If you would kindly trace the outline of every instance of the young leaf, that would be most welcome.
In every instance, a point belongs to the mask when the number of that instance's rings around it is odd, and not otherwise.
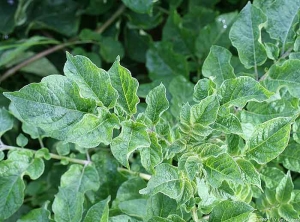
[[[300,60],[287,60],[281,65],[273,65],[268,72],[269,73],[268,77],[264,82],[264,83],[269,90],[275,92],[281,88],[283,87],[287,87],[292,96],[299,98],[300,98],[300,93],[299,89],[300,85],[300,72],[299,68],[300,64]]]
[[[280,40],[282,44],[282,48],[281,53],[283,54],[286,49],[286,44],[294,42],[295,32],[295,28],[299,20],[299,16],[300,0],[277,0],[272,3],[265,12],[268,18],[268,21],[266,29],[270,36],[276,40]]]
[[[164,85],[162,84],[159,85],[149,92],[149,93],[146,98],[147,107],[145,111],[145,115],[154,123],[152,124],[157,124],[161,115],[169,108],[169,103],[166,97],[166,89]]]
[[[122,66],[121,67],[120,62],[118,57],[108,72],[111,79],[112,85],[117,91],[119,95],[117,102],[120,107],[129,115],[134,115],[137,111],[137,104],[139,103],[139,99],[137,95],[138,81],[134,78],[131,75],[130,71]]]
[[[290,170],[282,179],[276,188],[276,199],[281,203],[288,203],[291,199],[291,194],[294,188],[294,187],[290,173]]]
[[[285,149],[288,144],[291,126],[291,118],[278,117],[280,118],[275,118],[264,123],[260,125],[258,125],[254,132],[248,141],[248,147],[245,153],[247,158],[254,160],[260,164],[264,164],[270,161],[278,156]]]
[[[86,98],[90,98],[95,100],[99,106],[105,106],[111,108],[115,106],[118,97],[118,93],[113,87],[111,83],[110,78],[108,74],[105,70],[99,68],[94,64],[86,57],[82,56],[73,56],[67,52],[67,61],[64,67],[64,72],[66,76],[74,81],[80,88],[80,92],[82,96]]]
[[[146,130],[146,126],[143,124],[129,120],[127,121],[122,122],[122,130],[119,136],[113,139],[112,143],[111,144],[111,149],[112,153],[117,160],[124,166],[128,168],[129,168],[129,166],[128,159],[131,153],[140,148],[148,148],[150,145],[150,140]]]
[[[231,156],[227,153],[223,153],[216,157],[212,156],[203,161],[204,168],[206,172],[208,181],[210,182],[210,185],[216,188],[221,186],[222,181],[227,180],[229,180],[235,182],[240,182],[241,180],[241,174],[238,166]]]
[[[244,76],[240,77],[238,77],[234,79],[225,80],[222,85],[221,85],[219,94],[220,98],[220,104],[226,106],[226,107],[235,106],[242,108],[247,102],[252,101],[260,101],[260,102],[268,99],[272,94],[271,92],[270,92],[266,89],[258,82],[252,78]]]
[[[244,66],[248,69],[252,67],[256,67],[262,65],[266,61],[267,57],[265,49],[261,41],[261,29],[264,24],[267,20],[267,19],[263,12],[258,8],[252,5],[249,1],[248,3],[239,14],[238,18],[234,24],[233,24],[229,34],[229,37],[231,41],[233,46],[237,48],[239,55],[240,60]]]
[[[5,108],[1,108],[0,111],[0,137],[7,131],[13,128],[13,126],[14,120],[12,115],[10,114],[9,113]]]
[[[220,86],[224,80],[228,79],[235,78],[234,70],[230,63],[230,58],[231,60],[232,55],[229,50],[219,46],[215,46],[213,45],[210,50],[210,52],[203,64],[202,70],[203,76],[207,77],[211,77],[218,86]]]
[[[194,87],[194,91],[193,96],[194,101],[199,102],[203,99],[213,94],[216,87],[215,83],[212,80],[204,78],[202,79],[200,79]]]
[[[254,208],[244,202],[237,202],[239,201],[233,202],[234,201],[225,200],[220,203],[215,207],[214,208],[209,218],[209,222],[238,221],[247,221],[249,217],[251,212],[254,211]]]
[[[108,222],[109,214],[109,206],[110,196],[105,199],[95,204],[88,210],[83,222],[96,222],[94,221],[101,222]]]
[[[53,75],[44,78],[40,83],[33,83],[26,86],[17,92],[4,93],[5,96],[11,100],[23,120],[39,127],[52,137],[58,139],[64,140],[67,136],[70,129],[78,122],[79,122],[86,113],[93,113],[95,108],[95,102],[89,99],[82,98],[80,95],[78,86],[73,82],[72,82],[65,77],[60,75]]]
[[[25,135],[24,137],[24,134],[20,133],[16,139],[16,141],[17,145],[21,147],[25,147],[28,143],[28,139]]]
[[[106,108],[98,107],[97,109],[99,114],[97,116],[93,114],[87,114],[70,130],[68,135],[65,140],[86,148],[90,148],[98,146],[101,143],[107,145],[111,142],[113,134],[113,129],[119,128],[119,119],[115,114],[111,114]]]

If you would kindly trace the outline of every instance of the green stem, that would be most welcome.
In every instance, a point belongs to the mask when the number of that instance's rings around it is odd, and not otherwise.
[[[199,220],[197,212],[197,208],[195,207],[193,207],[192,210],[192,217],[195,222],[199,222]]]
[[[121,172],[126,172],[133,175],[137,175],[143,179],[148,180],[148,182],[151,178],[151,175],[143,173],[135,172],[124,168],[118,167],[118,171]]]
[[[44,148],[45,147],[43,141],[41,137],[38,137],[38,140],[41,148]]]
[[[87,165],[91,163],[91,161],[87,160],[78,159],[62,156],[56,154],[50,153],[49,153],[51,158],[53,159],[62,160],[67,160],[69,162],[85,165]],[[2,143],[0,143],[0,151],[11,150],[27,150],[32,152],[35,153],[38,151],[34,150],[28,148],[24,148],[12,146],[9,146]]]

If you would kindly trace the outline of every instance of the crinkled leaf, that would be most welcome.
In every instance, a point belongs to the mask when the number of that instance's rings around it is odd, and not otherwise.
[[[268,99],[272,94],[271,92],[270,92],[266,89],[258,82],[252,78],[251,77],[241,76],[243,77],[238,77],[234,79],[231,79],[224,81],[220,88],[219,97],[220,95],[220,104],[226,106],[226,107],[235,106],[242,108],[247,102],[252,101],[257,101],[261,102]]]
[[[263,64],[267,60],[267,55],[264,47],[261,41],[261,29],[264,24],[267,20],[267,19],[263,12],[258,8],[252,5],[249,1],[248,4],[243,8],[238,17],[235,23],[233,24],[229,34],[229,37],[231,41],[233,46],[237,48],[239,55],[240,60],[246,68],[256,67]]]
[[[203,76],[207,77],[211,77],[218,86],[220,86],[224,80],[228,79],[235,78],[234,70],[230,63],[230,58],[231,60],[232,55],[229,50],[226,49],[222,47],[213,45],[210,50],[210,52],[205,60],[203,64],[202,70]]]
[[[296,211],[291,204],[281,204],[278,210],[279,215],[284,219],[287,221],[299,220],[299,212]]]
[[[273,65],[268,72],[269,73],[268,78],[263,82],[270,91],[277,92],[280,88],[285,87],[287,87],[292,96],[299,98],[300,98],[300,72],[299,68],[300,64],[300,60],[287,60],[281,65]]]
[[[230,221],[235,222],[246,221],[249,219],[250,215],[251,212],[254,211],[254,208],[244,202],[233,201],[225,200],[218,204],[213,210],[209,218],[210,222]]]
[[[178,201],[181,199],[183,192],[184,189],[188,189],[185,186],[186,184],[184,180],[180,179],[179,175],[178,174],[177,168],[168,164],[164,163],[162,163],[156,167],[156,171],[155,175],[153,175],[147,185],[147,187],[141,190],[140,191],[141,194],[149,194],[153,195],[158,193],[162,193]]]
[[[98,107],[98,116],[93,114],[86,114],[70,131],[66,139],[66,141],[72,142],[77,144],[82,147],[89,148],[95,147],[102,143],[106,145],[110,143],[112,139],[113,133],[113,129],[119,128],[119,119],[115,114],[111,114],[106,108],[102,108]]]
[[[67,61],[64,67],[64,72],[66,76],[74,81],[80,88],[80,92],[82,96],[86,98],[90,98],[95,100],[99,106],[103,105],[109,108],[111,108],[115,106],[118,97],[118,93],[113,87],[110,80],[109,74],[104,70],[99,68],[94,64],[87,57],[81,56],[73,56],[67,52]]]
[[[193,96],[194,101],[199,102],[203,99],[213,94],[216,87],[216,85],[213,81],[209,79],[203,78],[204,79],[200,79],[194,87],[194,91]]]
[[[52,205],[52,209],[54,213],[54,217],[55,221],[74,222],[80,222],[82,218],[83,210],[84,194],[80,192],[74,191],[72,187],[60,187],[59,190],[58,194],[56,194],[54,201]]]
[[[279,157],[280,161],[286,169],[288,169],[292,171],[300,173],[300,158],[299,160],[300,152],[300,148],[299,144],[294,141],[291,141],[283,152]]]
[[[150,145],[150,140],[146,130],[146,126],[143,124],[129,120],[127,121],[122,122],[122,130],[119,136],[113,139],[112,143],[111,144],[111,149],[112,153],[117,160],[124,166],[128,168],[129,167],[128,160],[129,156],[136,150],[140,148],[148,148]]]
[[[240,159],[236,160],[236,162],[238,165],[241,171],[242,179],[247,183],[253,184],[254,185],[260,188],[261,188],[261,183],[260,176],[258,172],[255,168],[253,164],[249,161],[243,159]]]
[[[152,0],[122,0],[123,3],[132,10],[138,13],[150,13],[152,10],[154,1]]]
[[[238,166],[234,160],[229,154],[225,153],[223,153],[216,157],[212,156],[203,161],[204,168],[206,172],[208,181],[209,181],[211,186],[215,187],[219,187],[221,184],[223,180],[228,180],[236,182],[240,182],[241,180],[241,174]]]
[[[295,25],[299,22],[299,18],[300,0],[277,0],[269,6],[265,12],[268,18],[268,21],[266,29],[269,34],[273,38],[281,41],[282,45],[282,53],[284,53],[286,49],[286,45],[294,41],[295,33]]]
[[[164,85],[162,84],[161,84],[150,91],[146,98],[147,107],[145,111],[145,115],[155,124],[158,122],[160,117],[163,113],[165,111],[169,108],[169,103],[166,97],[166,89]]]
[[[84,114],[93,112],[95,108],[95,102],[89,99],[85,99],[80,96],[78,86],[73,82],[69,81],[66,77],[58,75],[53,75],[44,78],[40,83],[33,83],[26,86],[16,92],[4,93],[5,96],[11,100],[23,120],[39,127],[52,137],[63,140],[67,137],[69,131],[75,124],[81,120]]]
[[[0,111],[0,137],[7,131],[8,131],[13,128],[13,125],[14,121],[13,117],[5,108],[1,108]]]
[[[294,187],[291,176],[290,171],[289,171],[282,179],[276,188],[276,199],[281,203],[286,203],[290,201],[291,199],[291,194],[294,188]]]
[[[105,199],[95,204],[88,210],[83,222],[96,222],[94,221],[101,222],[108,222],[109,214],[109,206],[110,196]]]
[[[137,111],[137,104],[139,103],[139,99],[137,95],[138,81],[134,78],[131,75],[130,71],[127,69],[120,65],[119,58],[117,58],[112,67],[108,71],[111,79],[112,85],[117,91],[119,95],[119,97],[117,101],[117,104],[129,115],[135,114]]]
[[[258,125],[254,132],[251,136],[247,143],[248,143],[248,147],[245,153],[247,158],[254,160],[259,163],[262,164],[266,163],[277,157],[285,149],[288,144],[291,126],[291,118],[278,117],[280,118],[275,118],[268,121],[262,124]]]
[[[153,173],[154,172],[154,167],[161,163],[163,159],[162,148],[158,141],[157,137],[156,137],[155,133],[149,133],[149,136],[151,144],[150,144],[149,148],[144,148],[140,150],[141,156],[141,163],[144,168],[149,172]]]

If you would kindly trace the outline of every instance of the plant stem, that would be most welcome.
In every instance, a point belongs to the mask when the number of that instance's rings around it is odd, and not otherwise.
[[[30,64],[52,53],[62,49],[68,46],[76,44],[80,44],[91,43],[91,41],[82,42],[78,41],[77,37],[70,40],[69,41],[45,50],[41,52],[36,54],[30,58],[22,62],[8,70],[0,77],[0,84],[5,80],[16,73],[17,71]],[[126,8],[123,4],[121,7],[102,25],[99,29],[96,30],[97,33],[101,34],[124,12]]]
[[[43,141],[41,137],[38,137],[38,140],[41,148],[44,148],[45,147]]]
[[[151,178],[151,175],[143,173],[136,172],[120,167],[118,167],[118,171],[121,172],[126,172],[133,175],[137,175],[143,179],[148,180],[148,182]]]
[[[87,165],[91,163],[91,161],[87,160],[78,159],[62,156],[56,154],[50,153],[49,154],[52,159],[62,160],[66,160],[70,162],[85,165]],[[38,151],[27,148],[23,148],[19,147],[11,146],[6,145],[1,142],[0,145],[0,151],[9,150],[27,150],[32,152],[35,153]]]
[[[199,222],[199,220],[197,212],[197,208],[195,207],[193,207],[192,210],[192,217],[195,222]]]

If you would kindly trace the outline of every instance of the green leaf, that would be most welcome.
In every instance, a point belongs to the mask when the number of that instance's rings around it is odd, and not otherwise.
[[[94,221],[101,222],[108,222],[109,212],[109,206],[110,196],[105,199],[95,204],[88,210],[83,222],[96,222]]]
[[[137,111],[137,104],[139,103],[139,99],[137,95],[138,81],[134,78],[131,75],[130,71],[120,65],[119,58],[117,58],[112,67],[108,71],[111,79],[112,85],[117,91],[119,95],[119,97],[117,101],[117,104],[129,115],[135,114]]]
[[[115,114],[111,114],[106,108],[102,108],[98,107],[98,116],[91,114],[87,114],[69,131],[69,135],[67,136],[66,141],[72,142],[77,144],[80,146],[87,148],[97,147],[101,143],[108,145],[112,141],[113,133],[113,129],[119,128],[119,119]]]
[[[95,108],[95,102],[89,99],[85,99],[80,96],[78,86],[74,83],[68,80],[66,77],[58,75],[53,75],[43,78],[42,83],[33,83],[26,86],[17,92],[5,93],[3,94],[11,100],[23,120],[38,127],[39,127],[52,137],[63,140],[67,137],[69,131],[75,124],[81,120],[84,114],[93,112]]]
[[[260,171],[261,178],[265,183],[267,188],[272,188],[276,189],[276,188],[280,182],[284,177],[285,175],[282,171],[277,168],[273,167],[267,167]]]
[[[213,45],[210,50],[210,52],[203,64],[202,70],[203,76],[207,77],[211,77],[218,86],[220,86],[224,80],[228,79],[235,78],[234,70],[230,63],[230,58],[231,60],[232,55],[229,50],[219,46],[215,46]]]
[[[239,120],[234,114],[230,113],[226,114],[228,115],[218,115],[217,119],[213,128],[217,129],[218,130],[227,134],[233,133],[236,134],[241,134],[242,132],[242,128],[241,124]]]
[[[241,77],[238,77],[234,79],[225,80],[222,85],[221,85],[219,94],[220,98],[220,104],[226,106],[226,107],[235,106],[242,108],[247,102],[252,101],[257,101],[261,102],[268,99],[272,94],[272,93],[267,90],[258,82],[252,78],[244,76]]]
[[[47,209],[43,208],[39,208],[31,211],[16,222],[28,222],[39,221],[48,222],[50,221],[49,216],[50,218],[50,213]]]
[[[287,44],[293,42],[295,37],[295,27],[299,22],[299,18],[300,0],[277,0],[272,3],[265,12],[268,18],[268,21],[266,29],[267,31],[273,39],[280,40],[282,44],[282,48],[281,52],[282,54],[285,52]]]
[[[260,164],[264,164],[270,161],[275,158],[281,153],[283,152],[286,147],[288,143],[289,139],[291,124],[291,118],[278,117],[280,118],[275,118],[268,121],[262,124],[258,125],[254,132],[251,136],[249,140],[247,141],[248,147],[245,153],[247,158],[254,160]]]
[[[181,75],[187,78],[189,74],[188,69],[188,64],[185,57],[183,55],[175,53],[172,48],[172,44],[168,42],[157,42],[147,51],[146,58],[146,66],[149,72],[149,76],[152,80],[159,79],[167,78],[171,78],[178,75]]]
[[[122,43],[111,37],[102,37],[100,43],[100,53],[102,57],[107,63],[111,63],[114,62],[116,57],[118,56],[121,58],[125,57],[124,56],[124,49]]]
[[[248,221],[251,212],[254,211],[254,208],[247,204],[243,202],[224,200],[215,207],[214,208],[209,218],[210,222],[230,221],[235,222],[244,221]]]
[[[24,174],[30,175],[31,179],[36,179],[43,173],[44,167],[43,162],[41,163],[40,161],[33,158],[33,152],[26,150],[15,150],[9,152],[7,159],[0,162],[0,193],[3,195],[0,195],[0,211],[2,212],[0,215],[0,221],[8,218],[19,209],[23,203],[25,185],[23,179]]]
[[[238,165],[241,171],[242,179],[247,183],[253,184],[254,185],[260,188],[261,188],[261,184],[260,175],[251,162],[243,159],[239,159],[235,161]]]
[[[2,1],[0,4],[0,32],[3,34],[7,34],[13,31],[13,30],[15,26],[15,21],[14,16],[17,9],[17,4],[10,4],[10,2],[6,1]]]
[[[117,160],[124,166],[128,168],[129,168],[128,158],[134,151],[140,148],[148,148],[150,145],[150,140],[146,130],[147,129],[145,125],[137,122],[134,122],[130,120],[121,123],[122,127],[122,131],[118,137],[114,138],[111,144],[111,149],[112,153]]]
[[[164,163],[162,163],[156,167],[156,171],[155,175],[153,175],[147,185],[147,187],[141,190],[140,191],[141,194],[149,194],[154,195],[158,193],[162,193],[178,201],[182,199],[184,193],[184,189],[188,189],[190,191],[191,188],[189,184],[184,180],[183,180],[179,177],[177,168],[168,164]]]
[[[193,96],[194,101],[199,102],[203,99],[213,94],[215,90],[216,86],[216,85],[213,81],[209,79],[203,78],[198,81],[194,87],[194,91]]]
[[[16,139],[16,141],[17,145],[21,147],[25,147],[28,143],[28,139],[25,135],[24,137],[24,134],[20,133]]]
[[[123,3],[129,8],[134,11],[138,13],[148,13],[148,14],[152,12],[153,5],[154,1],[152,0],[122,0]]]
[[[298,158],[300,154],[300,148],[299,144],[294,141],[291,141],[283,152],[279,157],[280,161],[286,169],[300,173],[300,159]]]
[[[268,78],[263,82],[270,91],[277,92],[280,88],[285,87],[289,90],[290,94],[295,97],[300,98],[300,93],[299,89],[300,85],[300,73],[299,68],[300,64],[300,60],[287,60],[281,65],[273,65],[268,72],[269,73]]]
[[[147,171],[152,173],[155,172],[154,167],[156,167],[158,164],[162,162],[163,158],[162,148],[158,141],[157,136],[154,134],[156,133],[149,133],[150,143],[151,141],[150,147],[148,148],[144,148],[140,150],[141,156],[141,163],[142,165]]]
[[[152,124],[157,124],[159,120],[161,115],[169,108],[169,103],[166,97],[166,90],[165,86],[161,83],[161,84],[150,91],[146,98],[147,107],[145,111],[145,115],[154,123]]]
[[[231,156],[227,153],[223,153],[216,157],[212,156],[203,161],[204,168],[206,172],[208,181],[210,182],[210,185],[217,188],[217,187],[221,186],[222,181],[227,180],[240,183],[241,179],[241,174],[238,166]]]
[[[231,41],[233,46],[237,48],[240,60],[244,66],[248,69],[252,67],[256,67],[261,65],[267,60],[267,55],[264,47],[261,41],[261,29],[264,24],[267,20],[267,19],[263,12],[258,8],[252,5],[249,1],[248,3],[243,9],[240,13],[235,23],[233,24],[229,34],[229,37]]]
[[[291,199],[291,194],[294,188],[294,187],[290,173],[290,170],[282,179],[276,188],[276,199],[281,203],[288,203]]]
[[[13,128],[14,121],[13,117],[5,108],[1,108],[0,111],[0,137],[6,132]]]
[[[291,204],[281,204],[278,210],[279,215],[287,221],[289,221],[298,220],[299,218],[299,212],[296,211]]]
[[[99,68],[90,61],[87,57],[81,56],[73,56],[67,52],[67,61],[64,67],[64,72],[66,76],[74,81],[80,88],[80,92],[83,97],[88,98],[94,99],[97,103],[98,106],[105,106],[112,109],[115,105],[118,97],[118,93],[113,87],[110,80],[109,74],[104,70]]]
[[[83,211],[84,194],[80,192],[74,191],[72,187],[60,187],[59,190],[58,194],[56,194],[54,201],[52,205],[52,209],[54,213],[54,217],[55,221],[74,222],[80,222],[82,217]]]
[[[210,49],[212,45],[216,45],[228,48],[231,44],[229,37],[229,31],[238,14],[237,12],[229,12],[231,13],[222,14],[215,18],[215,21],[212,23],[210,23],[201,29],[199,34],[196,40],[196,53],[199,58],[204,58],[208,54]]]

